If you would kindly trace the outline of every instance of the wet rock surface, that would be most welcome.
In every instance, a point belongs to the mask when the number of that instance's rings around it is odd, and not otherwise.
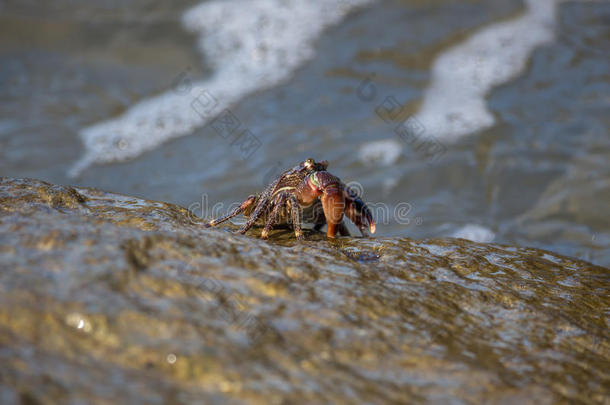
[[[0,178],[0,403],[111,403],[345,403],[350,402],[473,403],[610,403],[610,348],[608,329],[610,310],[610,269],[540,250],[474,243],[459,239],[345,238],[330,242],[315,234],[300,244],[286,231],[278,230],[268,242],[249,236],[236,235],[228,229],[205,229],[182,207],[88,189],[59,186],[39,181]]]

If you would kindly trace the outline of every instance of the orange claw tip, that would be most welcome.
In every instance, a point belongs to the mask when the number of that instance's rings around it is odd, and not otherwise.
[[[370,231],[373,235],[375,233],[376,229],[376,224],[373,222],[371,222],[369,226]]]

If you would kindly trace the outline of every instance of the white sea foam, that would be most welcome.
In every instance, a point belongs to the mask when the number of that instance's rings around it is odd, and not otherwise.
[[[405,124],[410,120],[422,128],[417,137],[443,143],[455,141],[464,136],[490,127],[495,124],[495,118],[487,107],[486,96],[491,89],[514,78],[523,71],[532,52],[536,48],[554,40],[557,21],[557,6],[563,0],[526,0],[526,10],[522,15],[516,18],[491,24],[475,32],[464,41],[442,52],[433,62],[430,85],[425,90],[421,106],[414,116],[409,118]]]
[[[382,165],[389,166],[396,162],[400,156],[402,151],[402,146],[396,139],[385,139],[387,140],[373,141],[362,144],[359,150],[359,156],[360,160],[367,164],[374,162]]]
[[[425,128],[425,134],[447,141],[453,141],[463,136],[492,126],[495,122],[494,116],[487,107],[485,97],[492,88],[508,81],[522,72],[534,48],[553,41],[555,34],[558,0],[526,0],[527,8],[524,14],[512,20],[495,23],[479,30],[463,42],[449,49],[438,56],[432,67],[431,83],[425,92],[422,105],[415,117]]]
[[[194,7],[183,15],[183,26],[198,35],[198,44],[208,63],[213,67],[214,73],[206,79],[186,86],[181,85],[160,95],[140,102],[130,108],[121,116],[104,121],[83,129],[79,134],[85,146],[85,154],[69,171],[69,176],[75,176],[92,164],[126,160],[153,149],[169,139],[189,134],[195,129],[206,124],[225,108],[252,92],[273,86],[289,78],[296,68],[314,55],[314,43],[325,28],[337,23],[352,9],[368,4],[373,0],[212,0]]]
[[[451,235],[452,237],[459,238],[467,239],[475,242],[486,243],[493,241],[495,237],[495,233],[491,230],[485,227],[478,225],[472,224],[468,224],[457,230]]]

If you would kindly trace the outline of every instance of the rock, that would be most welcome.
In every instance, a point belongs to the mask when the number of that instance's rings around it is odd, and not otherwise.
[[[412,240],[407,238],[341,238],[332,242],[316,234],[299,244],[288,231],[276,231],[268,241],[229,232],[234,228],[205,229],[184,207],[82,188],[63,187],[35,180],[0,178],[0,403],[50,403],[338,403],[342,402],[479,403],[609,403],[610,344],[607,324],[610,311],[610,270],[546,251],[471,242],[459,239]]]

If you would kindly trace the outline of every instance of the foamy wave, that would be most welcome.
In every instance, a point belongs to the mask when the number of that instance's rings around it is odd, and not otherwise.
[[[387,140],[373,141],[365,143],[359,148],[359,157],[362,162],[366,164],[369,164],[373,162],[377,162],[387,166],[391,165],[398,160],[402,152],[402,145],[394,139],[385,139]]]
[[[459,238],[467,239],[475,242],[486,243],[493,241],[495,237],[495,233],[491,230],[480,225],[468,224],[457,230],[452,234],[452,237]]]
[[[453,141],[463,136],[492,126],[495,122],[494,117],[487,107],[485,97],[492,88],[507,81],[516,76],[523,70],[530,55],[535,48],[552,41],[554,37],[558,0],[526,0],[527,10],[521,17],[508,21],[493,24],[476,32],[464,42],[447,50],[436,59],[433,65],[431,83],[425,93],[422,106],[415,117],[426,129],[425,133],[443,140]]]
[[[92,164],[126,160],[151,150],[170,139],[189,134],[195,129],[206,124],[222,110],[252,92],[273,86],[289,78],[293,71],[314,55],[313,44],[325,28],[337,23],[352,9],[370,3],[375,0],[213,0],[201,4],[187,11],[183,17],[183,24],[189,30],[199,35],[198,44],[206,59],[214,69],[214,73],[207,79],[192,84],[187,91],[171,91],[138,103],[121,116],[84,128],[79,134],[85,146],[85,154],[69,171],[69,176],[75,176]]]

